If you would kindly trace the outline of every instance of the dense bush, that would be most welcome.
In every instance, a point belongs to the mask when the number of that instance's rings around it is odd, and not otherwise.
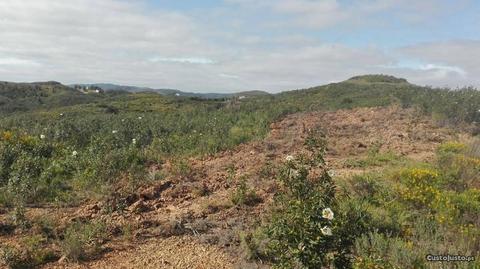
[[[285,165],[281,170],[279,177],[283,186],[283,192],[278,195],[275,203],[278,207],[272,217],[266,230],[269,240],[269,256],[273,258],[273,262],[277,268],[320,268],[332,266],[336,268],[348,268],[351,264],[351,252],[356,237],[367,231],[369,219],[364,208],[360,204],[340,203],[335,199],[335,186],[325,168],[325,163],[323,159],[324,145],[318,137],[307,139],[307,145],[311,150],[309,155],[296,157],[288,156]]]

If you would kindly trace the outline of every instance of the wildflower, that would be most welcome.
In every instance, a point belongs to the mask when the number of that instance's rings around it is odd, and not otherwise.
[[[137,141],[134,137],[132,140],[132,144],[136,144]]]
[[[61,116],[64,116],[64,114],[62,113],[58,114]]]
[[[40,139],[42,139],[42,140],[46,138],[46,136],[42,134],[40,135]]]
[[[290,177],[295,178],[299,176],[301,174],[297,171],[299,170],[291,169],[290,170]]]
[[[293,159],[295,158],[291,155],[287,155],[289,156],[286,156],[285,160],[288,162],[295,160]]]
[[[74,157],[78,155],[78,152],[74,150],[72,153],[72,157],[73,155]]]
[[[333,211],[329,208],[324,208],[326,209],[323,209],[322,213],[322,217],[329,220],[333,220],[334,216],[334,215]]]
[[[140,120],[142,120],[142,117],[140,116],[137,118]]]
[[[331,236],[332,235],[332,231],[331,228],[330,228],[326,226],[325,225],[322,229],[321,227],[321,231],[323,235]]]
[[[119,131],[116,130],[112,130],[112,134],[115,134]]]
[[[334,170],[331,170],[327,171],[327,173],[330,177],[334,177],[335,175],[335,171]]]

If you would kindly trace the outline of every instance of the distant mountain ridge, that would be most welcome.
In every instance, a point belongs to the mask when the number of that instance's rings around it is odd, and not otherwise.
[[[91,84],[74,84],[69,86],[75,87],[76,86],[84,87],[88,86],[92,87],[98,87],[106,91],[124,91],[133,93],[144,92],[154,92],[162,95],[169,96],[194,97],[206,99],[217,99],[237,97],[246,96],[244,97],[258,96],[271,95],[264,91],[247,91],[235,93],[201,93],[187,92],[175,89],[156,89],[147,87],[143,87],[120,85],[108,83],[93,83]]]
[[[92,98],[58,82],[52,81],[46,82],[21,83],[7,82],[0,82],[0,112],[5,112],[26,111],[42,107],[50,107],[83,103],[91,101]]]
[[[390,97],[386,95],[387,90],[398,95],[408,89],[426,90],[427,88],[411,84],[405,79],[386,75],[370,75],[356,76],[344,81],[310,88],[283,92],[278,94],[272,94],[262,91],[247,91],[235,93],[200,93],[186,92],[174,89],[155,89],[146,87],[126,86],[107,83],[83,84],[74,84],[67,86],[55,81],[26,83],[0,82],[0,114],[51,108],[90,103],[108,102],[113,98],[120,95],[128,95],[138,93],[153,93],[177,98],[220,99],[239,98],[237,99],[261,98],[269,96],[276,97],[294,96],[298,99],[307,98],[304,102],[312,102],[311,98],[319,100],[326,98],[334,103],[341,102],[346,106],[356,101],[369,102],[376,99],[379,105],[388,101]],[[312,91],[317,93],[318,97],[313,97],[309,95]],[[379,100],[378,95],[383,96],[383,100]],[[323,104],[328,106],[333,104]]]

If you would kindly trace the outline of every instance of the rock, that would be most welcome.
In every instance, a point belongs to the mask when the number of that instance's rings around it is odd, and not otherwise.
[[[167,181],[159,185],[150,187],[144,190],[140,193],[140,198],[142,198],[145,200],[149,200],[158,198],[161,193],[162,192],[167,189],[171,187],[172,183],[171,181]]]
[[[56,262],[61,263],[66,263],[67,257],[68,256],[64,255]]]
[[[90,205],[88,205],[85,209],[86,211],[91,212],[98,212],[100,209],[100,207],[98,203]]]
[[[358,148],[367,148],[367,145],[361,142],[358,142]]]
[[[130,211],[134,213],[142,213],[148,211],[152,210],[151,209],[143,200],[138,200],[138,201],[131,205],[128,209]]]

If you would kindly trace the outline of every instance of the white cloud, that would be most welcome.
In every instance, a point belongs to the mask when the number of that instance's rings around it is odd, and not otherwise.
[[[38,66],[40,65],[36,62],[35,61],[22,59],[10,57],[6,57],[4,58],[0,58],[0,65],[3,66],[20,66],[24,67],[31,66]]]
[[[208,92],[219,91],[226,92],[257,89],[275,91],[306,87],[345,79],[354,75],[369,73],[389,73],[408,78],[414,82],[437,85],[479,83],[480,71],[480,41],[454,41],[438,44],[420,44],[389,52],[377,47],[353,47],[342,44],[329,44],[301,31],[271,33],[268,27],[289,25],[318,29],[341,24],[347,24],[356,27],[369,19],[369,15],[398,7],[410,11],[415,8],[428,10],[434,0],[423,1],[421,5],[412,0],[393,1],[362,0],[348,6],[332,0],[319,1],[309,0],[226,0],[239,6],[229,6],[230,10],[211,10],[194,14],[147,7],[144,1],[103,0],[1,0],[0,5],[0,72],[2,80],[25,81],[58,80],[65,83],[108,82],[143,86],[172,88]],[[253,22],[244,22],[247,11],[268,9],[275,13]],[[414,68],[397,65],[401,58],[417,60],[423,65]]]
[[[161,11],[149,11],[137,3],[121,1],[107,0],[96,1],[87,0],[64,1],[60,0],[5,0],[0,2],[0,32],[2,33],[0,45],[0,54],[13,55],[12,57],[38,63],[43,66],[43,70],[31,70],[29,77],[18,77],[14,71],[3,75],[11,80],[39,80],[56,79],[70,82],[102,79],[127,82],[135,72],[142,73],[147,76],[152,76],[162,70],[150,70],[145,62],[153,55],[165,55],[163,61],[191,63],[206,62],[212,53],[213,49],[195,35],[196,27],[189,17],[173,12]],[[200,57],[182,57],[188,54],[202,56]]]
[[[218,75],[221,77],[231,79],[240,79],[240,77],[236,75],[222,73]]]
[[[178,63],[197,64],[213,64],[216,63],[212,60],[207,58],[187,57],[180,58],[172,57],[174,58],[159,57],[155,57],[150,59],[151,62],[159,62],[174,63]]]
[[[403,57],[418,59],[419,61],[429,63],[422,66],[423,71],[430,71],[431,75],[426,78],[416,80],[420,83],[439,85],[459,86],[471,84],[476,86],[480,86],[480,66],[479,62],[480,56],[480,40],[454,40],[446,42],[422,43],[398,49],[398,53]]]
[[[347,24],[351,28],[356,28],[361,25],[385,23],[385,20],[381,21],[374,17],[379,13],[389,11],[389,16],[398,18],[411,23],[422,23],[429,22],[433,16],[441,14],[445,12],[451,11],[452,7],[459,6],[469,0],[460,0],[453,5],[443,0],[425,0],[421,1],[413,0],[360,0],[345,2],[337,0],[265,0],[261,1],[247,0],[225,0],[227,3],[236,4],[248,9],[266,9],[278,13],[292,15],[289,19],[283,23],[278,24],[279,27],[295,25],[309,28],[322,29],[336,25]]]

